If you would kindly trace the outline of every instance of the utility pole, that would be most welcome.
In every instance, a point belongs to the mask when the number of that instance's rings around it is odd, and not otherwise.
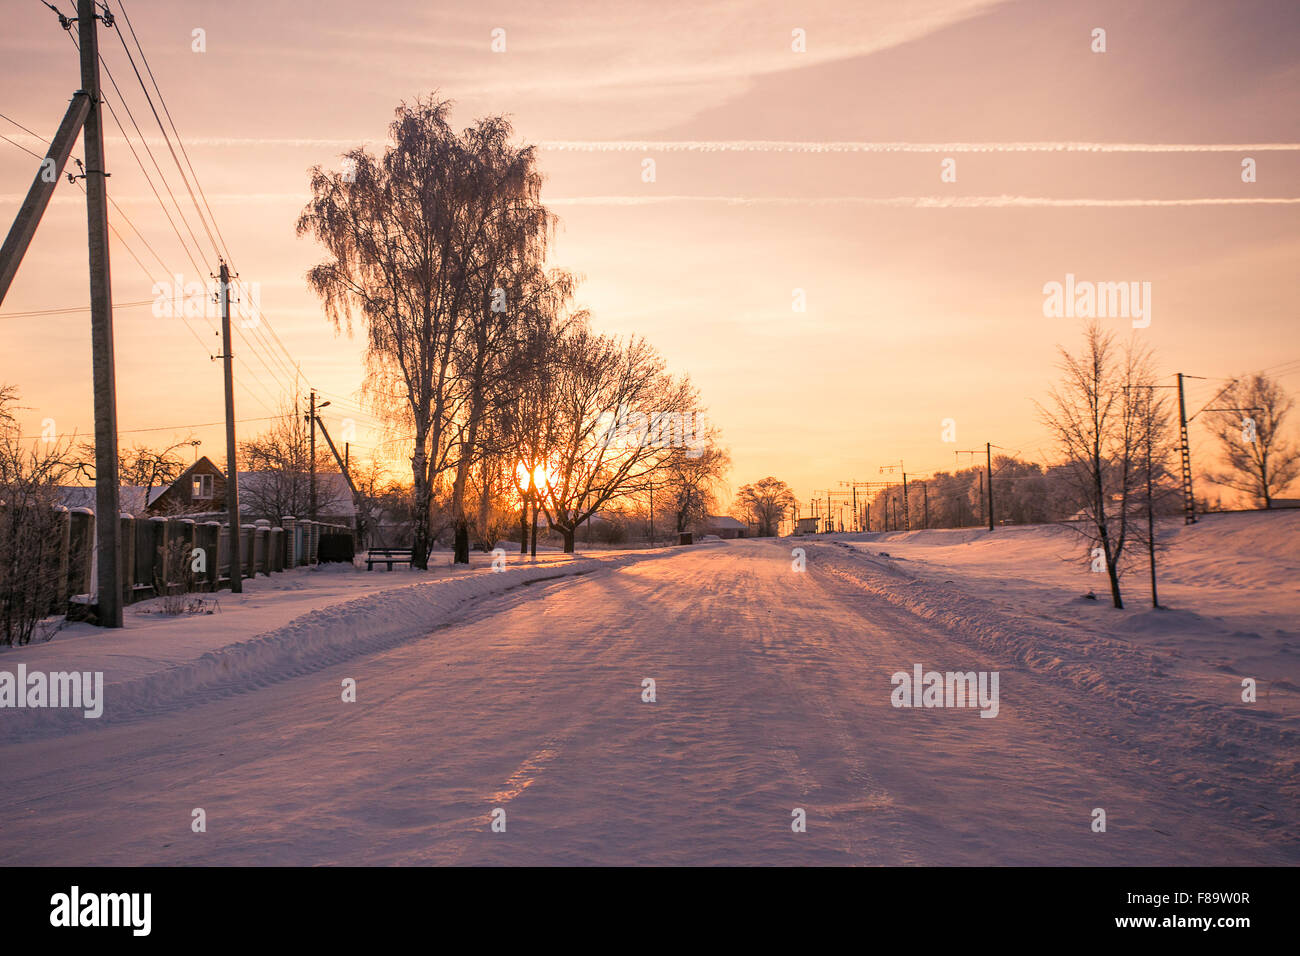
[[[890,465],[880,467],[880,472],[883,473],[887,470],[892,473],[896,466],[902,475],[902,486],[903,496],[902,500],[903,522],[903,530],[910,530],[910,523],[908,502],[907,479],[907,474],[903,463],[900,459],[898,466]],[[897,522],[895,524],[897,528]]]
[[[904,470],[902,473],[903,491],[903,498],[902,500],[904,531],[910,531],[909,500],[907,485],[907,475]]]
[[[1151,433],[1152,407],[1152,392],[1156,389],[1177,388],[1179,392],[1180,408],[1180,428],[1182,435],[1186,437],[1186,425],[1185,421],[1182,384],[1181,380],[1183,376],[1179,373],[1179,380],[1176,386],[1151,385],[1124,386],[1125,393],[1131,387],[1145,390],[1146,402],[1142,409],[1144,435],[1146,499],[1145,505],[1148,536],[1148,548],[1153,608],[1158,608],[1156,541],[1154,532],[1153,485],[1151,455],[1153,437]],[[1189,458],[1184,458],[1186,479],[1190,482],[1190,465]],[[1185,442],[1182,449],[1186,452],[1187,448]]]
[[[326,428],[323,420],[317,418],[315,424],[319,427],[328,447],[336,462],[340,467],[346,483],[352,496],[356,523],[354,530],[354,539],[359,545],[363,530],[361,526],[362,503],[357,489],[350,474],[346,457],[340,457],[336,447]],[[326,402],[321,407],[330,403]]]
[[[994,530],[994,508],[993,485],[993,477],[991,469],[991,443],[986,442],[986,467],[988,475],[987,483],[988,503],[988,517],[989,523],[988,528],[990,532]]]
[[[926,482],[922,482],[923,494],[923,502],[924,516],[923,520],[924,528],[928,530],[928,486]]]
[[[106,7],[102,17],[96,15],[96,0],[77,0],[78,43],[80,54],[81,89],[76,92],[0,250],[0,302],[4,298],[46,208],[80,131],[83,135],[86,163],[83,177],[86,181],[89,279],[91,304],[92,384],[95,421],[96,493],[96,619],[102,627],[122,627],[124,592],[119,544],[120,516],[115,375],[110,256],[107,215],[107,194],[99,68],[97,18],[112,28],[114,19]],[[70,30],[73,21],[53,7],[62,27]]]
[[[649,519],[650,547],[654,548],[654,517],[653,494],[653,481],[649,481]]]
[[[94,0],[78,0],[78,25],[82,87],[91,99],[83,129],[90,275],[96,465],[98,622],[104,627],[123,627],[123,584],[121,580],[119,543],[120,519],[115,375],[109,239],[108,235],[106,179],[96,17]]]
[[[230,567],[230,584],[232,593],[242,593],[241,522],[237,471],[230,314],[230,275],[227,263],[223,259],[219,266],[219,295],[222,325],[226,432],[227,473],[226,480],[226,507],[229,524],[229,535],[231,556]]]
[[[991,444],[986,442],[986,470],[988,478],[987,502],[988,526],[990,531],[994,530],[991,460]],[[985,508],[985,476],[982,472],[979,476],[979,497],[982,521]],[[978,454],[978,450],[960,450],[955,452],[955,460],[962,454],[968,454],[973,455]]]
[[[1180,448],[1182,487],[1184,502],[1185,524],[1196,524],[1196,516],[1191,465],[1188,426],[1184,393],[1184,373],[1178,372],[1177,380],[1180,427]]]
[[[62,174],[78,134],[83,128],[91,108],[91,98],[83,88],[73,94],[71,102],[23,203],[0,250],[0,303],[5,296]],[[84,71],[85,59],[83,54],[82,64]],[[94,35],[93,26],[90,35]]]
[[[315,431],[316,411],[316,392],[314,388],[310,390],[310,402],[309,421],[310,425],[309,454],[310,458],[309,467],[309,520],[314,522],[317,517],[316,461]]]

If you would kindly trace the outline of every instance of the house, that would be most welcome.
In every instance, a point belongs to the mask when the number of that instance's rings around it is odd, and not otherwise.
[[[722,539],[731,539],[742,538],[746,536],[748,529],[745,524],[730,516],[711,516],[706,517],[704,524],[704,533],[716,535]]]
[[[226,478],[223,470],[204,455],[173,482],[150,497],[148,513],[154,515],[220,518],[226,511]],[[304,519],[310,511],[308,474],[288,474],[269,471],[239,472],[241,522],[250,523],[258,519],[266,519],[277,525],[286,515]],[[319,472],[316,476],[316,519],[321,522],[343,524],[355,528],[356,511],[355,503],[345,477],[339,472]]]
[[[820,517],[804,517],[796,520],[795,535],[812,534],[816,534],[818,530],[818,525],[820,521]]]
[[[211,514],[225,511],[225,473],[206,456],[202,456],[159,495],[150,501],[148,511],[154,515]]]

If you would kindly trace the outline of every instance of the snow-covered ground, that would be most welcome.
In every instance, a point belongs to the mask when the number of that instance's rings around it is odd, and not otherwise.
[[[174,702],[190,703],[203,692],[279,680],[323,663],[422,635],[480,598],[559,576],[588,573],[596,568],[637,558],[637,552],[604,552],[587,557],[540,550],[535,560],[501,546],[506,553],[496,572],[492,554],[472,553],[470,567],[452,565],[450,552],[434,552],[427,572],[400,566],[364,571],[364,557],[354,565],[328,564],[248,579],[241,594],[224,593],[187,595],[197,608],[191,613],[164,615],[157,599],[127,607],[122,631],[108,632],[83,622],[62,628],[48,641],[0,650],[0,669],[14,672],[20,663],[30,672],[103,672],[107,703],[102,720],[134,719]],[[81,711],[53,709],[1,711],[6,739],[78,728],[83,718]]]
[[[1079,598],[1102,577],[1062,560],[1079,550],[1050,528],[722,542],[680,549],[556,559],[556,565],[495,574],[485,568],[427,579],[394,573],[391,589],[363,573],[317,574],[299,594],[249,589],[240,639],[201,638],[175,661],[131,664],[135,674],[107,687],[104,719],[29,720],[31,712],[0,710],[0,863],[85,864],[189,863],[784,864],[1280,864],[1300,861],[1295,651],[1300,515],[1215,516],[1190,529],[1172,528],[1160,586],[1167,612],[1146,610],[1135,578],[1127,611]],[[917,665],[938,671],[998,671],[1000,702],[993,720],[972,708],[894,708],[891,675]],[[83,644],[59,663],[74,668],[153,632],[177,647],[219,616],[83,635],[64,633],[44,647],[0,652],[0,671],[54,653],[61,642]],[[1241,677],[1259,680],[1259,702],[1241,702]],[[1092,832],[1093,809],[1106,809],[1107,832]],[[207,832],[191,831],[193,809],[206,811]],[[807,571],[794,571],[792,548],[805,548]],[[356,680],[356,703],[340,699],[346,678]],[[795,810],[806,811],[807,833],[790,829]],[[656,701],[643,701],[644,679],[655,680]],[[506,832],[491,829],[496,809],[505,811]],[[222,616],[239,613],[222,594]]]

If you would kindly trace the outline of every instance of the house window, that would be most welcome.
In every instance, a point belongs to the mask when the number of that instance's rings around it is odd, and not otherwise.
[[[211,499],[213,496],[213,476],[209,474],[192,475],[192,499]]]

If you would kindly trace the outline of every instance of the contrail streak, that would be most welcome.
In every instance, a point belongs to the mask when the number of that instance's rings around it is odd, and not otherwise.
[[[1039,208],[1068,207],[1134,207],[1299,204],[1300,198],[1282,197],[1223,197],[1159,199],[1133,198],[1111,199],[1082,197],[1061,199],[1013,195],[952,197],[942,196],[865,197],[859,196],[803,197],[750,197],[694,195],[667,195],[663,196],[622,196],[546,197],[542,200],[549,206],[628,206],[691,202],[736,205],[850,205],[907,208],[985,208],[1008,207]]]
[[[850,141],[826,142],[756,140],[752,141],[542,141],[538,146],[544,150],[563,152],[759,152],[833,153],[949,153],[972,152],[1071,152],[1126,153],[1229,152],[1300,151],[1300,143],[1192,144],[1163,143],[1041,142],[963,143],[860,142]]]
[[[1095,153],[1218,153],[1300,151],[1300,143],[1131,143],[1109,142],[962,142],[936,143],[910,142],[739,140],[713,141],[681,140],[543,140],[537,144],[539,149],[555,152],[680,152],[767,153],[780,152],[803,153],[961,153],[1072,152]],[[193,146],[225,147],[266,146],[348,149],[359,145],[382,146],[388,142],[383,138],[197,137],[186,141]],[[14,139],[39,144],[45,142],[24,134],[14,134]],[[120,146],[126,142],[120,137],[106,137],[106,142]],[[145,141],[151,145],[164,145],[162,138],[146,137]]]

